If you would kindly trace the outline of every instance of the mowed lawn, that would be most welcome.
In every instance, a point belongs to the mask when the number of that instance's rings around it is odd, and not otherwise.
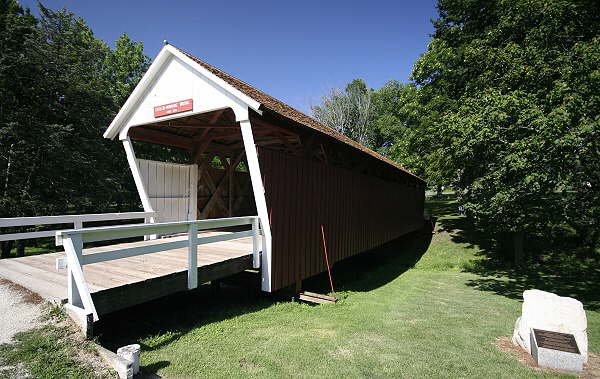
[[[438,224],[438,232],[432,237],[426,233],[417,234],[335,266],[334,275],[340,301],[336,304],[315,306],[294,302],[290,294],[281,294],[276,297],[260,294],[251,280],[242,286],[226,285],[216,294],[207,286],[194,293],[154,302],[104,319],[100,327],[100,342],[112,349],[125,344],[138,343],[142,345],[142,373],[169,377],[435,377],[499,377],[510,378],[554,375],[532,370],[523,366],[495,345],[496,338],[511,335],[522,305],[515,293],[523,283],[519,276],[488,276],[472,269],[481,257],[477,246],[456,238],[460,231],[446,231],[443,224],[459,219],[451,202],[434,204],[445,216]],[[597,299],[590,299],[593,311],[587,310],[590,351],[600,353],[600,309]],[[308,289],[325,292],[328,286],[324,276],[305,283]]]

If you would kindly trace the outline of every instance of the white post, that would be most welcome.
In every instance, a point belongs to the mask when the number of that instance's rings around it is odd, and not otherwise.
[[[129,137],[122,140],[123,144],[125,150],[128,163],[134,179],[134,181],[145,212],[154,212],[151,204],[150,199],[144,186],[142,178],[138,167],[136,158],[132,143]],[[144,236],[144,240],[155,239],[158,237],[155,234],[150,236]],[[151,217],[149,221],[151,223],[155,222],[155,218]]]
[[[258,255],[259,249],[258,251],[259,235],[259,219],[257,218],[253,218],[252,221],[252,231],[253,263],[253,268],[259,268],[260,266],[259,253]]]
[[[197,223],[190,223],[188,230],[188,289],[192,289],[197,288],[198,282],[197,249],[198,227]]]
[[[68,302],[72,305],[83,309],[83,305],[73,272],[76,262],[70,262],[68,258],[67,263],[68,261]],[[72,243],[74,252],[77,258],[80,263],[82,254],[83,244],[81,236],[78,235],[71,238]],[[77,228],[76,224],[75,226],[76,230]],[[65,250],[66,253],[66,247]]]
[[[250,120],[240,121],[242,135],[253,191],[257,211],[262,227],[264,235],[262,251],[261,266],[262,282],[261,287],[263,291],[271,292],[271,232],[266,202],[258,158],[255,145]]]
[[[198,165],[193,163],[190,167],[190,187],[189,209],[188,220],[197,220],[197,197],[198,175]]]
[[[94,321],[97,321],[99,318],[83,273],[83,268],[81,261],[83,242],[81,235],[69,235],[63,239],[63,244],[68,261],[70,283],[69,284],[69,298],[70,304],[84,309],[88,313],[92,313]],[[75,303],[76,299],[81,305]]]
[[[142,178],[138,168],[136,158],[131,141],[129,137],[125,138],[127,139],[122,140],[123,144],[131,171],[144,209],[144,211],[149,212],[153,211],[150,201],[149,197],[144,186]]]

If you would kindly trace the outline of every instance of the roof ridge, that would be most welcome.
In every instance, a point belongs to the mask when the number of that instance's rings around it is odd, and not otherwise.
[[[282,116],[312,129],[323,133],[341,141],[390,165],[424,182],[424,180],[390,159],[364,146],[341,133],[323,124],[317,120],[274,97],[256,88],[250,84],[214,66],[171,44],[171,46],[179,51],[227,83],[259,103],[264,107]]]

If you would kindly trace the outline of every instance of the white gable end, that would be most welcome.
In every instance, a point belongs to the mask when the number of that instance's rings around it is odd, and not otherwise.
[[[156,122],[158,120],[167,120],[193,114],[206,112],[229,107],[233,109],[236,115],[247,113],[247,105],[219,87],[176,57],[172,57],[155,80],[129,117],[121,133],[122,139],[130,127]],[[189,99],[192,99],[192,109],[169,116],[155,117],[154,112],[155,107]]]
[[[118,134],[121,140],[127,138],[128,130],[132,127],[216,110],[230,107],[234,112],[238,121],[248,118],[248,107],[258,110],[260,104],[249,98],[172,47],[167,45],[163,49],[105,133],[104,137],[113,138]],[[154,107],[192,99],[192,109],[174,114],[156,117]]]

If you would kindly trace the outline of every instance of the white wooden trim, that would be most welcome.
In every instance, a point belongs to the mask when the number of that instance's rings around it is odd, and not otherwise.
[[[190,194],[188,216],[188,220],[193,220],[197,219],[197,200],[198,194],[197,196],[198,178],[198,164],[192,164],[190,170]]]
[[[253,254],[258,255],[257,241],[261,231],[258,227],[258,216],[243,217],[208,220],[199,220],[160,224],[124,225],[120,226],[79,229],[56,232],[57,245],[63,245],[65,249],[68,269],[68,286],[69,290],[68,303],[85,311],[85,313],[92,314],[94,322],[99,319],[88,287],[83,272],[83,265],[170,250],[188,246],[188,289],[198,288],[198,272],[197,253],[198,245],[253,236]],[[169,242],[147,246],[134,247],[91,254],[83,255],[83,242],[88,241],[95,241],[124,238],[129,236],[150,234],[156,231],[157,227],[163,230],[182,230],[187,231],[187,240]],[[211,236],[198,237],[198,230],[236,225],[252,225],[252,230]],[[57,260],[57,267],[61,266]]]
[[[66,215],[54,216],[23,217],[11,218],[0,218],[0,227],[28,226],[33,225],[42,225],[57,224],[74,223],[79,221],[83,222],[106,221],[144,218],[154,215],[150,210],[145,212],[135,212],[113,213],[91,214]]]
[[[82,255],[80,259],[82,265],[86,265],[143,255],[183,248],[188,246],[188,240],[175,241],[136,247],[114,250]],[[196,245],[201,245],[238,239],[249,237],[255,235],[254,231],[245,231],[204,237],[196,237]],[[67,266],[62,258],[57,258],[57,264],[58,270]],[[196,224],[189,224],[188,232],[191,227]]]
[[[83,265],[98,263],[113,260],[131,257],[165,251],[182,248],[187,246],[187,241],[183,240],[179,241],[175,241],[158,244],[121,249],[83,255],[81,261]]]
[[[56,232],[55,230],[51,230],[53,231],[31,232],[3,234],[0,235],[0,241],[10,241],[26,239],[34,239],[54,236]]]
[[[259,221],[258,219],[254,219],[252,223],[252,233],[253,245],[252,243],[253,249],[252,253],[253,255],[253,268],[259,268],[260,266],[259,241]]]
[[[128,137],[122,141],[126,154],[128,163],[130,167],[138,193],[144,209],[147,212],[153,212],[152,208],[148,194],[143,184],[143,180],[141,176],[137,165],[136,158],[131,141],[129,137]]]
[[[79,307],[83,307],[83,303],[79,291],[75,277],[70,265],[68,265],[68,271],[67,275],[68,281],[67,287],[68,291],[68,299],[69,303],[75,306]],[[78,260],[80,261],[82,256],[83,245],[81,237],[77,235],[77,238],[73,238],[70,242],[73,247],[73,251]],[[67,261],[71,259],[67,253]]]
[[[44,216],[36,217],[6,218],[0,218],[0,227],[35,226],[33,225],[73,224],[74,229],[81,229],[84,222],[103,221],[123,220],[144,219],[145,221],[155,213],[152,212],[130,212],[126,213],[87,214],[79,215]],[[49,230],[51,231],[28,232],[0,234],[0,241],[9,241],[27,239],[34,239],[55,236],[57,230]]]
[[[213,219],[151,224],[136,224],[112,226],[87,228],[79,230],[65,230],[56,232],[56,245],[61,246],[64,239],[68,236],[79,234],[83,235],[83,242],[93,242],[125,238],[141,236],[158,231],[168,234],[172,234],[183,233],[187,231],[187,226],[193,223],[198,224],[198,231],[220,228],[244,225],[250,225],[256,216],[238,217]]]
[[[266,202],[258,158],[255,145],[250,121],[246,120],[240,122],[242,136],[250,175],[257,212],[259,217],[264,235],[263,242],[261,260],[261,287],[263,291],[271,292],[271,232]]]
[[[132,109],[152,84],[156,77],[160,72],[171,57],[171,54],[163,47],[144,75],[115,117],[103,135],[106,138],[113,139],[118,133],[128,117]]]
[[[198,284],[198,266],[197,261],[198,239],[198,229],[197,224],[193,223],[189,225],[188,234],[188,289],[193,289],[197,288]]]
[[[72,275],[76,290],[83,305],[83,307],[88,313],[92,313],[95,321],[99,319],[95,306],[92,300],[88,285],[85,279],[81,263],[79,259],[82,243],[79,243],[81,236],[74,236],[65,240],[65,250],[69,263],[69,271]],[[70,304],[75,305],[71,302],[73,299],[69,297]]]

